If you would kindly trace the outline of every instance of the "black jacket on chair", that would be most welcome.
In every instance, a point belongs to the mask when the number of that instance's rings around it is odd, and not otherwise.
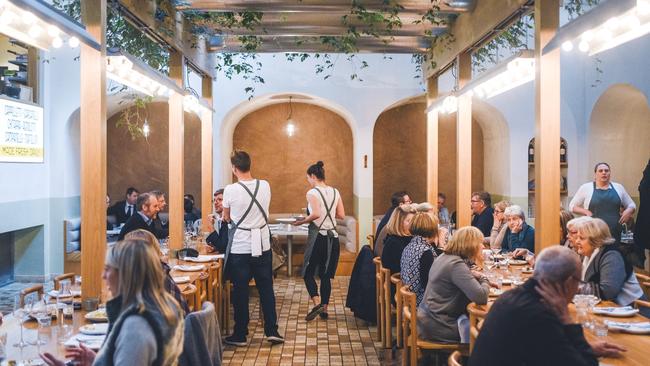
[[[123,240],[126,234],[139,229],[143,229],[149,231],[155,235],[155,230],[153,226],[153,221],[149,226],[145,221],[140,214],[136,212],[128,219],[123,227],[120,232],[118,239],[118,241]]]
[[[126,200],[121,200],[123,201],[119,201],[112,206],[107,209],[107,216],[113,215],[116,219],[117,226],[126,222],[129,218],[125,211],[126,209]],[[137,214],[137,210],[134,203],[133,208],[133,215]]]
[[[228,223],[222,220],[219,228],[219,232],[214,231],[206,238],[206,242],[215,249],[218,253],[225,253],[228,242]]]
[[[638,188],[639,192],[639,206],[635,228],[634,237],[635,245],[643,252],[642,248],[650,249],[650,159],[644,171]]]
[[[375,304],[376,300],[375,275],[375,266],[373,262],[374,255],[372,250],[369,245],[364,245],[361,249],[355,263],[351,274],[346,302],[346,306],[353,312],[356,317],[371,323],[376,323],[376,308]]]
[[[598,366],[598,360],[585,338],[580,324],[563,324],[558,317],[541,302],[541,296],[535,291],[536,279],[530,279],[519,287],[506,292],[494,303],[487,315],[471,354],[469,366],[486,366],[490,365],[511,366]]]

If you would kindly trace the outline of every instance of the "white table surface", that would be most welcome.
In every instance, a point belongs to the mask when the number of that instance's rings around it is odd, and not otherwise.
[[[293,271],[292,268],[292,251],[293,240],[292,240],[294,236],[308,236],[307,225],[295,226],[281,223],[279,224],[270,224],[269,227],[272,234],[276,235],[287,236],[287,241],[288,267],[287,272],[289,276],[292,276]]]

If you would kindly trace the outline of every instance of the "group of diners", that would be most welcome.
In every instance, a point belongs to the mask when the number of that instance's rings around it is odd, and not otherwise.
[[[562,209],[559,215],[562,239],[558,245],[546,249],[536,257],[534,228],[528,224],[522,208],[507,201],[497,202],[492,209],[490,195],[486,192],[475,192],[471,195],[472,225],[458,229],[447,243],[449,225],[441,224],[448,216],[453,224],[454,214],[443,213],[445,195],[439,195],[438,211],[423,209],[431,204],[413,204],[407,191],[396,192],[391,199],[391,207],[377,228],[375,254],[381,257],[382,266],[400,275],[403,284],[416,294],[418,334],[420,338],[435,342],[452,343],[468,343],[469,324],[465,320],[468,304],[487,305],[490,288],[498,285],[489,281],[483,261],[485,249],[497,249],[503,252],[512,252],[513,258],[524,259],[534,266],[534,274],[527,282],[502,296],[492,307],[471,358],[471,365],[546,364],[597,364],[596,356],[615,356],[626,350],[606,342],[587,343],[580,328],[568,315],[567,306],[581,283],[591,285],[600,299],[625,307],[646,298],[634,272],[630,252],[617,239],[623,224],[629,222],[637,207],[621,185],[610,181],[609,165],[600,162],[594,169],[594,181],[581,187],[569,206],[573,212]],[[640,314],[650,318],[650,308],[639,307]],[[516,360],[506,360],[514,351]]]

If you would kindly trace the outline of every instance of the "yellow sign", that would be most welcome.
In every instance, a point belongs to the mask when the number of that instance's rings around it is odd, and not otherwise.
[[[44,159],[43,128],[43,108],[39,106],[5,98],[0,98],[0,162],[20,162],[29,163],[38,162],[42,163]]]

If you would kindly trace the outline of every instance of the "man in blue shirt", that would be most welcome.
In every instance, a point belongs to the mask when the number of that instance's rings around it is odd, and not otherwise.
[[[487,192],[481,191],[472,193],[471,200],[471,208],[473,215],[471,225],[478,228],[482,232],[485,237],[490,237],[491,231],[493,224],[494,216],[493,218],[494,211],[491,205],[491,195]]]

